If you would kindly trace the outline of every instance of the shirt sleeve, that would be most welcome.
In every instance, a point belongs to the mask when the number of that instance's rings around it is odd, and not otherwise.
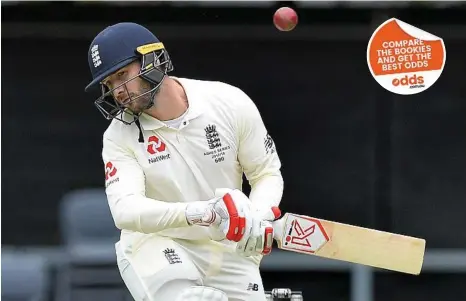
[[[268,132],[258,109],[254,102],[242,91],[238,89],[235,101],[238,101],[239,105],[236,117],[239,143],[239,150],[238,155],[240,163],[251,187],[250,200],[259,208],[279,206],[283,192],[283,180],[280,169],[281,164],[274,141]]]
[[[120,229],[130,230],[145,233],[154,233],[170,228],[187,227],[188,225],[185,215],[186,203],[170,203],[148,198],[145,195],[145,176],[143,171],[133,154],[131,150],[125,148],[110,139],[104,135],[103,144],[102,156],[105,166],[105,180],[106,192],[111,212],[116,226]]]

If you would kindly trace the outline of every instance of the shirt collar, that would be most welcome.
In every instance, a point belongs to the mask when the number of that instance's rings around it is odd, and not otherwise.
[[[186,123],[181,127],[187,126],[191,120],[196,118],[201,115],[203,111],[202,106],[202,100],[196,88],[195,83],[188,79],[173,77],[169,77],[176,81],[183,86],[184,89],[187,96],[188,106],[189,106],[188,111],[184,119]],[[155,130],[162,127],[167,126],[164,122],[157,119],[145,113],[143,113],[139,118],[141,125],[144,130]]]

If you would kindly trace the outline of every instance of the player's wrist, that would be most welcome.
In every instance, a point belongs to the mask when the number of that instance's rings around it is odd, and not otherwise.
[[[186,219],[189,225],[209,226],[215,222],[217,218],[217,215],[213,208],[213,199],[208,201],[199,201],[188,203],[185,212]]]

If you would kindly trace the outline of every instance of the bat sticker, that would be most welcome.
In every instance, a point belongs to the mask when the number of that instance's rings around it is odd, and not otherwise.
[[[314,253],[330,240],[324,228],[319,220],[307,217],[295,215],[289,215],[285,223],[286,236],[282,246],[285,249],[294,250],[309,253]]]

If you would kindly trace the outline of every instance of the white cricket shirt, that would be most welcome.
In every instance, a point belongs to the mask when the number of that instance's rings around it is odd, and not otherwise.
[[[283,181],[280,170],[281,164],[273,140],[267,132],[258,109],[251,99],[241,90],[228,84],[220,82],[204,81],[172,77],[183,86],[187,95],[189,108],[178,128],[172,128],[165,123],[145,114],[140,117],[140,123],[143,131],[144,143],[138,142],[139,130],[136,124],[126,125],[117,120],[113,120],[104,134],[102,155],[106,172],[106,191],[113,218],[118,228],[122,229],[121,242],[130,244],[150,233],[171,237],[195,240],[211,239],[206,227],[188,226],[185,216],[185,209],[188,202],[208,200],[215,197],[215,190],[221,188],[241,189],[243,171],[251,186],[250,200],[258,206],[270,207],[278,205],[282,197]]]

